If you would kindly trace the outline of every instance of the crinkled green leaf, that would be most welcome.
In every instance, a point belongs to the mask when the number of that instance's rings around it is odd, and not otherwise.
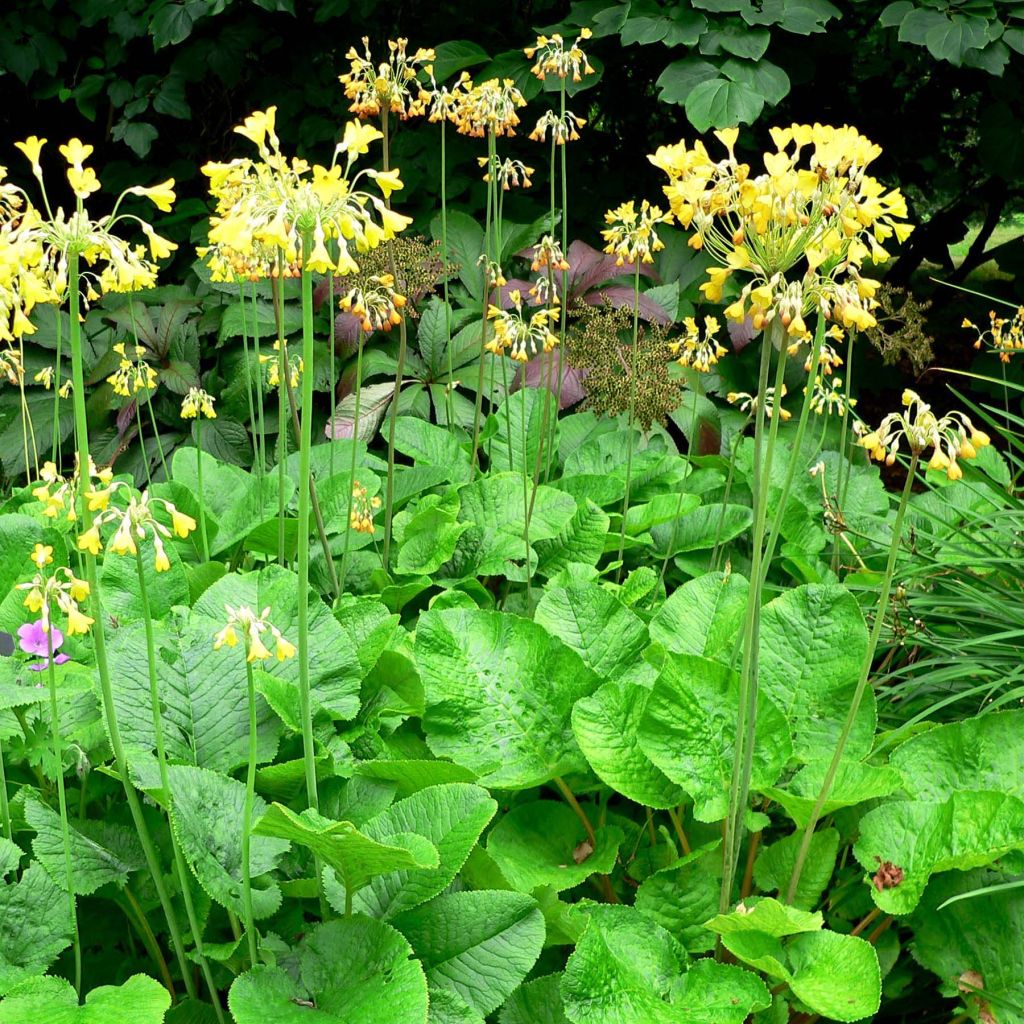
[[[239,915],[244,913],[242,901],[242,846],[241,825],[245,795],[245,784],[231,778],[202,768],[172,765],[168,769],[172,794],[171,819],[183,854],[206,893],[223,906]],[[263,877],[272,871],[289,845],[286,840],[253,834],[250,845],[250,863],[254,917],[263,918],[275,912],[281,901],[281,893],[275,882]],[[266,804],[257,794],[252,817],[254,822],[266,812]]]
[[[503,891],[465,891],[443,895],[394,919],[394,925],[408,940],[424,968],[429,984],[455,993],[478,1013],[485,1016],[498,1007],[526,976],[540,955],[545,935],[544,919],[534,900],[518,893]]]
[[[57,957],[72,942],[67,899],[40,864],[30,864],[19,880],[0,885],[0,995],[7,993],[13,985],[27,978],[44,973]]]
[[[568,1024],[568,1019],[565,1015],[560,991],[561,973],[545,975],[527,982],[518,988],[507,1000],[499,1015],[499,1024]]]
[[[751,932],[761,933],[777,938],[800,933],[820,930],[824,923],[820,912],[809,913],[787,905],[769,897],[748,897],[733,910],[725,914],[720,914],[705,923],[708,928],[722,936]]]
[[[726,817],[730,784],[735,758],[735,732],[739,706],[739,679],[736,673],[719,663],[690,655],[669,654],[650,695],[639,728],[640,748],[671,780],[682,787],[694,800],[694,816],[701,821],[716,821]],[[759,695],[751,783],[754,790],[774,783],[791,755],[787,726],[779,710],[765,697]]]
[[[553,800],[540,800],[518,805],[505,814],[488,835],[487,851],[513,886],[528,894],[543,885],[559,892],[577,886],[593,873],[608,874],[614,866],[623,834],[619,828],[610,826],[596,830],[596,845],[592,848],[581,823],[569,805]]]
[[[590,907],[587,928],[567,962],[561,983],[561,991],[565,1014],[573,1024],[676,1024],[680,1008],[669,1003],[670,994],[687,961],[686,954],[666,931],[641,915],[636,909],[624,906],[603,905]]]
[[[884,912],[898,915],[908,913],[916,907],[932,874],[953,869],[964,871],[988,865],[1010,851],[1024,849],[1024,801],[1017,797],[991,792],[960,791],[941,802],[913,801],[891,801],[873,809],[861,818],[859,839],[854,848],[857,860],[872,875],[883,865],[893,865],[902,870],[902,881],[884,888],[872,887],[872,898]]]
[[[442,467],[447,471],[449,480],[453,483],[463,483],[470,479],[470,461],[468,455],[449,430],[413,416],[400,416],[395,423],[395,446],[397,450],[414,459],[417,464]],[[437,306],[427,305],[420,322],[421,335],[424,323],[431,309],[443,308],[443,303]]]
[[[810,584],[789,590],[762,608],[759,686],[782,711],[790,723],[794,755],[804,762],[820,758],[836,747],[867,651],[868,637],[862,614],[853,596],[842,586]],[[873,693],[869,688],[862,701],[845,752],[850,759],[866,755],[874,742],[875,706]]]
[[[715,934],[706,927],[706,922],[715,916],[719,906],[721,866],[720,840],[697,849],[647,877],[636,892],[635,905],[642,913],[665,929],[690,953],[703,952],[713,949],[716,943]]]
[[[601,780],[618,792],[645,806],[662,809],[678,806],[682,802],[683,792],[645,754],[639,745],[638,730],[650,692],[643,687],[629,683],[609,682],[600,687],[592,694],[577,701],[572,711],[572,727],[579,745],[591,767]]]
[[[890,765],[899,771],[903,778],[904,788],[911,797],[927,801],[940,801],[960,790],[988,790],[1010,794],[1024,798],[1024,710],[1012,710],[982,716],[940,726],[915,736],[898,747],[890,757]]]
[[[357,910],[375,917],[388,918],[426,902],[444,890],[462,867],[480,835],[497,810],[497,804],[482,787],[464,783],[451,783],[422,789],[392,805],[366,822],[360,829],[366,836],[383,843],[397,835],[415,833],[430,841],[437,848],[439,863],[435,868],[402,869],[374,877],[365,888],[354,894],[353,906]],[[325,871],[325,881],[328,898],[339,912],[345,907],[345,889],[330,871]]]
[[[545,592],[535,611],[534,620],[580,654],[585,664],[604,680],[615,680],[628,673],[641,661],[642,652],[648,643],[647,629],[641,619],[612,593],[595,583],[581,583],[563,587],[552,587]]]
[[[538,557],[537,573],[550,578],[567,567],[572,562],[595,566],[604,552],[605,541],[610,525],[610,516],[588,497],[583,497],[579,502],[576,512],[570,521],[551,539],[537,541],[534,546]]]
[[[673,592],[652,619],[649,627],[651,639],[673,652],[703,656],[707,658],[729,660],[744,621],[749,585],[745,577],[737,574],[709,573],[684,584]]]
[[[363,834],[351,822],[331,820],[310,809],[298,814],[275,802],[253,826],[253,835],[272,836],[305,846],[325,863],[334,869],[343,885],[354,893],[375,876],[403,869],[433,868],[439,865],[437,849],[424,837],[411,833],[392,836],[389,843],[379,842]]]
[[[834,827],[818,831],[813,834],[793,901],[795,907],[807,910],[816,905],[832,877],[839,848],[839,834]],[[789,882],[803,838],[802,830],[761,848],[755,863],[754,878],[758,888],[769,891],[776,891],[785,896],[788,891]]]
[[[672,1001],[680,1006],[679,1024],[742,1024],[750,1014],[766,1009],[771,1003],[771,995],[761,979],[741,967],[716,962],[712,959],[707,958],[696,961],[673,988]]]
[[[397,797],[402,798],[429,787],[452,782],[476,782],[476,775],[471,771],[450,761],[434,760],[375,760],[358,763],[355,770],[357,777],[380,780],[394,784]]]
[[[257,966],[234,980],[229,995],[228,1006],[237,1024],[425,1024],[428,1020],[427,981],[405,938],[387,924],[358,915],[315,926],[298,949],[298,980],[280,967]]]
[[[111,554],[105,555],[100,576],[100,591],[102,604],[107,613],[126,623],[141,620],[143,616],[135,556]],[[148,542],[142,542],[143,568],[151,615],[154,620],[163,619],[174,605],[187,605],[189,601],[188,579],[179,554],[172,544],[166,548],[171,567],[165,572],[156,572],[153,548]]]
[[[429,1008],[428,1024],[485,1024],[483,1017],[460,997],[448,989],[428,986]]]
[[[585,762],[571,731],[570,714],[574,701],[596,690],[598,679],[577,654],[534,622],[499,613],[458,608],[423,614],[416,628],[415,654],[428,705],[422,724],[432,751],[476,771],[482,783],[499,788],[518,789],[540,785],[563,773],[584,768]]]
[[[75,991],[67,981],[58,977],[41,977],[24,981],[9,993],[0,1005],[0,1024],[82,1024],[161,1024],[171,1001],[170,995],[165,987],[148,975],[136,974],[119,986],[101,986],[88,991],[84,1004],[80,1006]]]
[[[673,556],[683,553],[711,549],[717,544],[723,544],[736,537],[749,528],[753,519],[751,510],[748,506],[727,504],[729,505],[704,505],[672,522],[654,527],[651,532],[654,543],[653,552],[659,558],[664,558],[667,553]]]
[[[840,761],[829,795],[823,806],[822,814],[827,815],[842,808],[890,795],[900,789],[900,776],[894,769],[844,759]],[[815,760],[799,770],[784,787],[776,786],[762,788],[762,793],[781,805],[798,826],[805,827],[810,820],[829,765],[829,761]]]

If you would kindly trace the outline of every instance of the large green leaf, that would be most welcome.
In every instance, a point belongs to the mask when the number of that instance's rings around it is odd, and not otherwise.
[[[194,614],[153,624],[158,688],[165,750],[171,760],[227,772],[247,762],[249,729],[245,658],[242,647],[213,649],[214,633],[223,626],[223,613],[220,621]],[[150,752],[156,749],[148,671],[148,659],[144,623],[138,622],[113,632],[108,652],[115,707],[123,743],[129,750]],[[261,698],[257,698],[258,762],[270,761],[276,752],[281,725]]]
[[[697,961],[673,987],[672,1000],[681,1007],[677,1021],[681,1024],[743,1024],[749,1015],[768,1008],[771,1003],[771,995],[761,979],[740,967],[716,962],[708,957]]]
[[[615,680],[627,674],[642,662],[642,653],[648,642],[647,630],[641,619],[611,592],[595,583],[581,583],[563,587],[552,587],[545,592],[535,611],[534,620],[580,654],[585,664],[604,680]]]
[[[458,608],[423,614],[417,627],[415,653],[428,704],[423,723],[429,745],[436,755],[450,758],[476,772],[484,784],[500,788],[527,788],[545,783],[556,776],[584,767],[585,762],[572,734],[570,715],[574,701],[594,691],[599,681],[576,653],[535,623],[499,613]]]
[[[828,828],[813,833],[793,902],[794,907],[808,910],[816,904],[830,881],[834,870],[839,846],[839,834],[836,829]],[[755,863],[754,880],[759,888],[786,895],[798,852],[803,840],[803,833],[799,831],[762,848]]]
[[[577,701],[572,710],[571,720],[574,734],[586,759],[599,778],[618,792],[645,806],[662,809],[678,806],[682,802],[683,792],[647,756],[641,748],[638,733],[649,695],[649,690],[637,684],[609,682],[600,687],[592,694]]]
[[[245,795],[245,785],[228,777],[202,768],[171,765],[168,770],[172,795],[171,820],[183,854],[206,893],[223,906],[239,915],[244,913],[242,898],[242,834],[241,825]],[[266,917],[275,912],[281,901],[281,893],[276,884],[265,876],[273,869],[290,844],[284,839],[253,835],[250,845],[253,911],[256,918]],[[252,816],[254,821],[265,813],[266,805],[257,795]]]
[[[958,791],[944,801],[887,802],[865,814],[860,823],[860,837],[854,849],[858,862],[870,873],[879,872],[879,868],[890,868],[876,875],[880,880],[872,890],[872,897],[880,908],[890,914],[906,914],[916,907],[932,874],[955,869],[963,871],[987,865],[1010,851],[1024,849],[1024,802],[1019,797],[990,792]],[[892,878],[891,868],[898,868],[903,874],[897,879]]]
[[[26,980],[13,989],[0,1004],[0,1024],[82,1024],[161,1024],[172,1000],[165,986],[146,975],[136,974],[119,986],[100,986],[89,991],[83,1005],[79,1005],[78,997],[70,983],[60,977],[43,977]]]
[[[234,980],[229,995],[229,1008],[237,1024],[423,1024],[427,1024],[428,1002],[426,977],[405,939],[389,925],[359,915],[316,926],[302,942],[297,955],[298,979],[279,967],[257,966]]]
[[[706,927],[722,936],[750,933],[756,933],[778,938],[800,933],[821,930],[824,920],[819,912],[809,913],[787,905],[769,897],[747,897],[734,910],[715,916],[706,922]]]
[[[365,673],[347,634],[317,593],[310,589],[308,626],[311,694],[315,707],[322,707],[337,718],[352,718],[358,709],[359,684]],[[221,625],[224,621],[224,605],[247,606],[258,611],[270,607],[269,620],[293,643],[298,643],[298,576],[274,564],[258,571],[226,576],[209,587],[197,601],[193,612]],[[264,668],[282,680],[297,686],[299,672],[298,657],[279,662],[272,660],[264,663]]]
[[[18,880],[0,885],[0,995],[7,993],[13,985],[27,978],[44,973],[57,957],[72,942],[67,899],[40,864],[31,864]]]
[[[436,896],[448,886],[462,867],[482,832],[497,810],[497,804],[482,787],[464,783],[450,783],[422,789],[392,805],[366,822],[360,829],[365,835],[381,843],[390,843],[394,837],[415,834],[425,838],[437,849],[439,861],[435,868],[400,869],[372,878],[366,887],[354,894],[353,906],[357,910],[375,917],[389,918],[418,906]],[[329,870],[325,876],[328,898],[338,910],[344,907],[345,889]]]
[[[509,998],[503,1007],[499,1016],[499,1024],[568,1024],[568,1019],[564,1013],[560,989],[561,974],[549,974],[532,980],[519,987]]]
[[[843,586],[812,584],[792,589],[764,606],[761,616],[760,688],[786,714],[792,735],[794,755],[804,762],[819,758],[836,747],[866,655],[868,642],[867,630],[857,602]],[[871,750],[875,729],[875,700],[870,688],[861,703],[845,752],[849,758],[862,757]]]
[[[889,766],[877,766],[845,759],[840,761],[829,795],[822,807],[821,814],[828,815],[839,809],[890,795],[900,789],[900,775]],[[762,791],[764,795],[780,804],[798,826],[805,827],[810,821],[829,766],[829,761],[816,760],[801,768],[784,787],[777,786],[765,787]]]
[[[595,566],[604,552],[605,539],[610,527],[610,516],[589,498],[585,496],[579,503],[575,515],[551,540],[539,540],[535,546],[539,561],[536,569],[539,574],[550,577],[561,571],[572,562]]]
[[[452,990],[445,988],[438,988],[432,985],[428,987],[429,1011],[428,1024],[485,1024],[484,1019],[481,1015]]]
[[[253,826],[253,835],[273,836],[304,846],[334,870],[347,890],[354,893],[368,883],[374,876],[404,869],[435,868],[439,865],[438,851],[428,839],[413,833],[391,837],[391,843],[381,843],[360,832],[351,822],[330,820],[311,808],[299,814],[275,802]]]
[[[100,589],[102,604],[107,614],[122,622],[140,620],[144,614],[139,592],[138,570],[135,557],[108,553],[104,559],[100,576]],[[157,572],[154,563],[154,551],[149,541],[141,543],[143,569],[151,617],[156,620],[164,618],[174,605],[187,605],[189,601],[188,578],[176,548],[172,544],[166,548],[171,567],[167,571]]]
[[[993,790],[1024,798],[1024,710],[1011,710],[943,725],[916,736],[899,746],[890,756],[890,765],[900,772],[906,792],[914,798],[929,801],[940,801],[960,790]]]
[[[661,524],[651,529],[654,545],[653,550],[657,558],[713,548],[717,544],[723,544],[745,532],[750,527],[753,518],[751,509],[747,506],[729,504],[725,505],[702,505],[671,523]]]
[[[745,577],[737,574],[709,573],[684,584],[673,592],[652,619],[649,627],[651,639],[673,652],[731,661],[731,655],[744,621],[749,585]]]
[[[548,406],[546,431],[549,436],[551,429],[550,419],[556,412],[554,395],[547,388],[525,387],[511,393],[493,414],[496,427],[489,449],[491,465],[497,471],[521,474],[525,468],[527,474],[532,475],[537,467],[545,431],[545,400]]]
[[[467,891],[446,894],[395,919],[394,926],[405,935],[422,964],[430,985],[453,991],[480,1014],[485,1016],[495,1010],[524,979],[540,955],[545,935],[544,919],[534,900],[521,894],[505,891]]]
[[[730,782],[734,767],[736,722],[739,711],[739,677],[725,665],[692,655],[669,654],[651,692],[639,728],[639,744],[645,755],[694,799],[694,816],[701,821],[719,821],[727,814]],[[756,790],[774,784],[792,753],[785,719],[771,701],[761,693],[758,698],[755,742],[750,786]]]
[[[715,934],[706,927],[706,922],[715,916],[719,908],[721,865],[720,840],[695,850],[664,868],[656,871],[643,881],[636,893],[635,905],[642,913],[665,929],[690,953],[712,950],[716,944]]]
[[[724,78],[713,78],[697,83],[689,93],[685,101],[685,110],[690,123],[700,132],[705,132],[710,128],[722,128],[743,124],[750,124],[757,118],[764,106],[764,96],[749,84]]]
[[[444,468],[450,481],[454,483],[466,483],[471,477],[469,457],[450,431],[415,417],[403,416],[398,418],[395,425],[395,446],[397,450],[414,459],[417,465],[434,466]]]
[[[676,1024],[680,1007],[669,1004],[669,998],[673,985],[682,973],[687,960],[686,954],[669,933],[641,915],[633,907],[603,905],[590,907],[587,928],[567,963],[560,987],[566,1016],[575,1024]]]
[[[511,885],[528,894],[545,885],[558,892],[574,887],[594,873],[607,874],[613,869],[623,834],[619,827],[609,826],[596,830],[596,843],[592,848],[581,823],[569,805],[551,800],[540,800],[518,805],[505,814],[489,834],[487,850]]]

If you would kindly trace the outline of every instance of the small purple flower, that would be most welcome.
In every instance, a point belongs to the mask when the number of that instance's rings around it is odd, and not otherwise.
[[[42,619],[32,623],[25,623],[18,629],[19,643],[22,650],[27,653],[44,656],[44,661],[33,663],[27,666],[32,671],[41,671],[49,666],[48,656],[51,648],[56,652],[63,644],[64,636],[56,627],[51,626],[49,638],[44,629]],[[62,664],[70,660],[66,654],[60,653],[54,656],[54,664]]]

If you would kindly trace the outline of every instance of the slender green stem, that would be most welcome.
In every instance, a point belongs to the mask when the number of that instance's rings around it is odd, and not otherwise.
[[[406,317],[402,316],[399,323],[399,350],[393,396],[391,402],[388,430],[388,453],[385,508],[385,527],[382,560],[385,573],[389,572],[394,506],[394,473],[396,428],[407,352],[407,330]],[[383,168],[386,173],[390,168],[390,160],[389,113],[386,108],[382,113],[383,149]],[[392,277],[398,284],[398,276],[393,245],[388,244],[389,268]],[[384,201],[390,206],[390,197]]]
[[[532,575],[530,533],[531,506],[530,501],[530,475],[527,463],[527,447],[528,441],[527,418],[527,409],[529,393],[525,386],[520,390],[522,411],[521,416],[521,469],[523,493],[524,533],[526,584],[527,610],[530,610],[532,603]],[[510,401],[506,399],[506,407]]]
[[[158,453],[165,480],[169,481],[171,477],[168,469],[157,422],[152,404],[152,393],[147,391],[146,401],[146,405],[153,430]]]
[[[478,468],[477,463],[482,412],[488,320],[487,316],[490,296],[490,269],[489,264],[491,248],[492,191],[488,183],[485,215],[484,248],[482,267],[482,293],[480,355],[472,437],[471,465],[474,477]],[[493,131],[488,134],[488,160],[489,174],[493,170],[495,143]]]
[[[504,403],[506,434],[506,442],[508,450],[508,469],[510,473],[514,470],[514,463],[512,437],[512,425],[511,394],[509,389],[507,360],[503,355],[500,359],[502,370],[502,382],[504,393]],[[525,459],[525,449],[523,455]]]
[[[702,391],[698,372],[691,369],[690,374],[690,391],[694,406],[691,421],[691,427],[688,445],[688,460],[692,469],[692,460],[697,449],[696,439],[699,419],[698,412],[698,398]],[[683,500],[685,493],[684,489],[680,486],[677,506],[669,542],[662,564],[659,579],[659,587],[663,585],[669,562],[671,558],[677,535],[679,520],[681,516]]]
[[[50,705],[51,731],[60,817],[65,871],[65,883],[69,903],[68,910],[73,946],[75,969],[75,992],[82,996],[82,955],[77,910],[71,847],[70,827],[68,817],[63,761],[63,746],[61,736],[59,705],[57,693],[52,628],[47,633],[48,666],[47,670]]]
[[[257,722],[254,677],[246,648],[246,670],[249,724],[249,736],[245,799],[243,810],[242,833],[242,869],[244,921],[250,956],[250,961],[253,966],[258,965],[258,935],[255,928],[252,896],[250,850],[257,756]]]
[[[348,570],[351,538],[351,519],[353,507],[356,469],[359,439],[359,430],[361,407],[361,389],[364,345],[364,340],[361,336],[357,341],[357,351],[355,381],[355,402],[350,467],[350,477],[348,491],[348,501],[345,525],[339,593],[344,593]]]
[[[170,819],[172,799],[163,729],[163,714],[158,687],[158,666],[155,643],[155,634],[141,549],[136,545],[135,560],[140,602],[146,642],[150,705],[160,779],[168,816]],[[224,1021],[219,1006],[219,998],[210,967],[203,950],[202,925],[196,912],[191,889],[189,868],[185,862],[175,830],[172,826],[169,830],[176,879],[182,894],[186,915],[196,948],[196,955],[213,1003],[218,1012],[218,1021]]]
[[[303,264],[301,282],[303,359],[298,507],[298,652],[299,696],[303,743],[303,755],[307,796],[310,807],[319,809],[310,689],[310,652],[308,619],[309,611],[309,537],[311,460],[314,368],[312,276],[307,266],[312,240],[308,232],[303,238]]]
[[[441,211],[441,240],[443,283],[443,300],[445,304],[445,327],[447,366],[446,411],[447,425],[450,433],[454,436],[455,429],[454,420],[453,367],[450,294],[449,287],[449,263],[447,217],[446,148],[446,119],[442,118],[440,124],[440,158],[441,166],[440,189]]]
[[[249,346],[244,291],[240,282],[239,284],[239,304],[243,350],[243,365],[245,369],[246,381],[246,393],[249,416],[249,428],[253,439],[254,465],[257,461],[259,452],[255,403],[253,395],[253,386],[252,365]]]
[[[721,552],[721,545],[726,513],[735,477],[738,450],[748,423],[749,418],[738,431],[731,441],[729,464],[716,532],[710,565],[712,571],[717,571],[719,556]]]
[[[841,421],[839,477],[839,484],[837,492],[840,506],[845,504],[847,488],[850,475],[851,465],[847,453],[849,437],[849,421],[850,403],[852,390],[853,368],[852,364],[856,331],[852,328],[848,331],[844,381],[844,405]]]
[[[141,403],[136,396],[133,400],[135,407],[137,428],[142,459],[147,481],[150,487],[152,486],[152,477],[150,461],[145,448],[144,433],[141,411]]]
[[[4,838],[13,839],[13,833],[10,815],[8,794],[2,743],[0,741],[0,824],[2,824]]]
[[[86,579],[90,586],[89,607],[95,620],[92,633],[105,724],[113,755],[152,881],[167,922],[175,954],[188,994],[194,998],[197,992],[186,956],[176,913],[168,895],[158,855],[129,772],[119,731],[106,652],[102,609],[99,602],[98,575],[95,556],[86,551],[83,555]],[[75,419],[75,432],[79,463],[83,468],[90,465],[81,338],[79,318],[79,254],[73,251],[69,256],[69,288],[70,344],[72,364],[72,394]],[[91,485],[87,469],[78,475],[80,480],[79,522],[83,532],[91,528],[93,516],[84,494]]]
[[[202,436],[202,426],[203,414],[199,411],[196,418],[197,485],[198,493],[200,533],[203,557],[204,562],[210,562],[210,552],[207,532],[206,515],[202,469],[203,461]]]
[[[867,688],[880,635],[886,616],[896,562],[902,537],[903,522],[916,477],[920,453],[913,452],[893,526],[891,541],[885,570],[880,587],[874,622],[857,684],[842,730],[823,780],[822,786],[803,834],[788,887],[786,901],[792,904],[804,867],[815,828],[830,794],[844,752],[855,723],[858,711]]]
[[[557,365],[558,375],[555,408],[555,420],[552,426],[552,435],[556,429],[558,412],[561,408],[564,374],[563,363],[567,332],[568,284],[568,271],[563,270],[561,275],[559,343]],[[568,261],[568,196],[566,143],[560,146],[561,216],[561,245],[563,256]],[[566,81],[563,76],[560,80],[560,116],[563,124],[566,112]],[[549,449],[549,460],[547,465],[545,479],[550,479],[552,449]]]
[[[167,989],[173,1001],[175,997],[174,986],[167,963],[145,914],[128,885],[121,890],[125,901],[122,907],[129,921],[138,933],[148,953],[155,963],[164,985]]]
[[[725,913],[729,909],[738,857],[744,831],[746,804],[749,788],[748,752],[752,755],[752,738],[756,724],[757,678],[761,592],[761,566],[774,440],[780,418],[781,388],[784,371],[784,354],[781,343],[783,327],[777,318],[772,323],[762,340],[755,426],[752,484],[754,519],[752,546],[751,582],[743,634],[744,639],[735,745],[735,754],[723,852],[723,875],[720,896],[720,910]],[[776,338],[780,343],[772,421],[766,446],[764,436],[768,372]]]
[[[252,336],[256,376],[254,387],[256,393],[257,413],[259,428],[259,440],[257,468],[257,477],[260,482],[260,499],[262,508],[263,494],[262,486],[266,472],[266,444],[263,365],[260,360],[261,348],[256,285],[254,281],[251,292],[252,302]],[[243,314],[244,312],[244,288],[241,292]]]
[[[634,432],[639,329],[640,264],[638,259],[634,272],[634,294],[632,339],[630,365],[629,398],[627,452],[625,491],[622,508],[619,545],[617,559],[620,563],[616,579],[621,580],[622,576],[627,514],[631,495],[631,476],[634,447]]]
[[[283,327],[283,256],[278,255],[278,277],[271,277],[271,287],[277,337],[278,355],[278,431],[277,448],[278,492],[278,561],[283,567],[286,563],[285,542],[285,495],[287,446],[286,399],[286,387],[290,369]]]
[[[55,319],[56,323],[56,349],[53,386],[54,391],[52,441],[51,456],[52,460],[60,467],[59,447],[60,443],[60,414],[61,362],[63,335],[61,313],[58,308]]]

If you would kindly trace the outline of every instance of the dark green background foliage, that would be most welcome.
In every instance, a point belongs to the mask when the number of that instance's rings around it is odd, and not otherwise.
[[[150,176],[175,175],[185,198],[162,228],[183,241],[204,208],[200,163],[237,151],[229,129],[251,110],[277,104],[284,143],[313,155],[326,153],[347,112],[339,83],[347,49],[366,33],[377,53],[390,35],[439,48],[438,75],[467,68],[475,75],[512,74],[530,97],[541,90],[519,49],[538,29],[592,25],[596,36],[590,47],[600,72],[569,105],[591,121],[584,141],[570,148],[571,181],[588,183],[573,202],[571,235],[594,240],[603,209],[630,194],[658,195],[659,178],[640,155],[696,130],[757,119],[757,131],[791,119],[854,124],[886,149],[879,171],[908,190],[919,230],[903,251],[889,278],[903,284],[927,261],[959,280],[980,264],[992,230],[1020,203],[1024,166],[1021,137],[1024,4],[1018,0],[856,0],[838,5],[822,0],[645,0],[490,4],[483,19],[479,5],[462,2],[388,4],[366,0],[127,0],[14,0],[0,14],[0,63],[5,101],[0,115],[7,144],[32,132],[59,140],[77,134],[96,144],[105,186],[112,191]],[[402,204],[424,224],[435,204],[439,169],[435,127],[417,123],[400,133],[396,151],[407,185]],[[452,199],[472,211],[484,203],[473,160],[477,149],[457,139],[452,148]],[[508,215],[524,222],[544,206],[543,187],[510,201]],[[524,138],[540,104],[527,113],[516,148],[529,164],[544,167],[547,157]],[[984,230],[956,268],[948,251],[972,223]],[[1000,268],[1013,271],[1024,257],[1024,246],[1015,238],[998,247]]]

